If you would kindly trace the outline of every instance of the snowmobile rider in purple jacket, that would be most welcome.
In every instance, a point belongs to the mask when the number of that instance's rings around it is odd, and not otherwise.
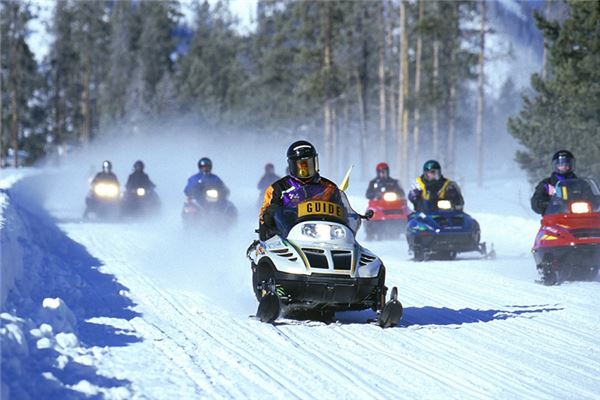
[[[553,195],[555,194],[555,188],[558,183],[570,179],[575,179],[579,178],[575,174],[575,157],[569,150],[560,150],[553,155],[552,160],[552,165],[553,171],[550,177],[546,178],[539,182],[535,189],[534,193],[531,199],[531,207],[533,211],[539,214],[544,215]],[[594,195],[591,187],[589,187],[589,192],[585,197],[589,198],[593,203],[593,209],[599,208],[600,198]]]
[[[424,163],[422,175],[416,178],[416,182],[412,187],[408,197],[413,204],[415,212],[437,211],[437,200],[449,200],[452,204],[453,208],[457,210],[463,210],[464,202],[459,186],[454,182],[444,177],[441,173],[441,165],[436,160],[430,160]]]
[[[212,173],[212,162],[208,157],[203,157],[198,162],[198,166],[199,172],[189,178],[186,187],[184,188],[184,192],[188,197],[197,198],[203,191],[207,187],[212,187],[217,189],[224,194],[220,197],[225,200],[229,194],[229,190],[220,178],[216,175]]]
[[[307,141],[301,140],[291,144],[287,151],[287,158],[289,170],[289,174],[270,185],[265,192],[264,198],[259,217],[259,235],[261,240],[266,240],[278,233],[274,218],[278,210],[284,207],[296,208],[299,203],[309,200],[322,200],[341,204],[341,196],[337,185],[331,181],[320,176],[317,151],[313,145]]]
[[[126,185],[126,191],[135,191],[139,188],[143,188],[146,190],[153,190],[156,186],[150,179],[148,175],[144,171],[145,165],[140,159],[134,163],[133,167],[134,171],[129,175]]]

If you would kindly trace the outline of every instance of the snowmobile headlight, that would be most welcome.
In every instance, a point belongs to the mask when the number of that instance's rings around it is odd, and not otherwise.
[[[450,201],[448,200],[439,200],[437,203],[438,209],[445,210],[450,210],[452,207],[452,205]]]
[[[318,238],[318,233],[316,228],[316,224],[304,224],[301,231],[303,235],[312,238]]]
[[[218,190],[214,189],[210,189],[206,191],[206,198],[210,201],[215,201],[218,199],[219,195]]]
[[[336,240],[341,240],[346,238],[346,232],[342,227],[338,226],[331,226],[331,239]]]
[[[144,188],[137,188],[136,192],[137,196],[145,196],[146,192]]]
[[[301,230],[301,234],[312,239],[327,240],[341,240],[346,238],[346,233],[344,229],[338,226],[333,226],[328,224],[318,223],[308,223],[303,225]]]
[[[391,202],[395,201],[399,198],[398,197],[397,193],[391,192],[385,192],[383,196],[384,201]]]
[[[579,201],[581,202],[573,202],[570,207],[571,212],[577,214],[581,214],[590,213],[591,211],[591,206],[589,202]]]
[[[97,183],[93,189],[94,193],[99,197],[114,198],[118,196],[119,192],[119,186],[113,183]]]

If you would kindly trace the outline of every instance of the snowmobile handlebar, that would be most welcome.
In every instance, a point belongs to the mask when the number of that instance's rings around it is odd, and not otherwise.
[[[370,220],[374,215],[374,211],[370,209],[366,211],[364,215],[359,215],[361,219]]]

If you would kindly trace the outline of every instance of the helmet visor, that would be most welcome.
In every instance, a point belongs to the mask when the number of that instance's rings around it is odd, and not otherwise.
[[[377,174],[379,178],[388,178],[389,176],[389,170],[386,168],[381,168],[377,170]]]
[[[553,161],[553,171],[559,174],[564,175],[568,174],[574,171],[575,167],[575,159],[568,157],[560,157]]]
[[[429,169],[431,170],[427,170],[424,172],[424,176],[427,181],[436,181],[440,179],[441,175],[441,171],[438,169]]]
[[[313,177],[317,172],[317,163],[316,158],[307,158],[305,159],[301,159],[294,161],[291,171],[293,175],[301,179],[305,179]]]

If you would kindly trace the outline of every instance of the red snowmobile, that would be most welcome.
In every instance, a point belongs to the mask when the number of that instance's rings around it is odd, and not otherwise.
[[[555,188],[555,192],[541,221],[541,226],[536,237],[532,251],[541,277],[540,282],[546,285],[555,285],[567,280],[592,280],[597,276],[600,265],[600,192],[595,182],[590,179],[570,179],[558,183]]]
[[[411,212],[407,206],[407,201],[403,194],[396,191],[387,191],[383,188],[381,195],[374,199],[369,200],[367,209],[373,211],[373,217],[365,223],[367,240],[398,239],[401,234],[405,232],[408,215]]]

